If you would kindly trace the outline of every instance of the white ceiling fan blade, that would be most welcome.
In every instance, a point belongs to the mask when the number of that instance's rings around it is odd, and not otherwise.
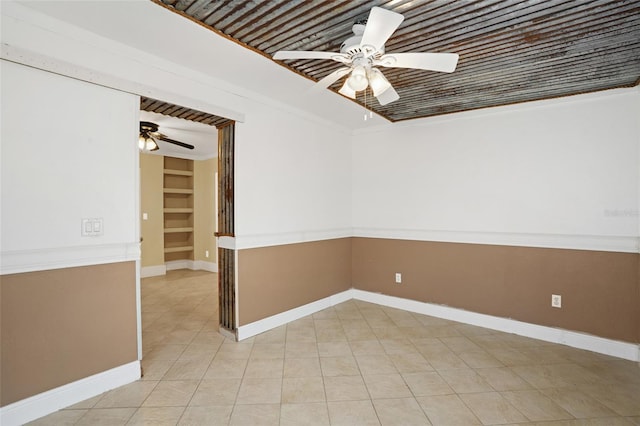
[[[380,105],[386,105],[399,99],[400,98],[398,94],[393,87],[390,87],[382,93],[376,97]]]
[[[454,71],[457,65],[459,55],[454,53],[393,53],[383,55],[375,64],[386,67],[412,68],[443,72],[449,73]]]
[[[339,91],[339,93],[352,99],[356,99],[356,92],[352,89],[351,89],[347,83],[347,81],[345,81],[345,82]]]
[[[311,51],[278,51],[271,57],[275,60],[298,59],[326,59],[344,63],[348,63],[348,56],[341,53],[335,52]]]
[[[367,57],[369,56],[382,48],[393,33],[400,25],[404,19],[404,15],[378,7],[373,7],[370,12],[360,45]]]
[[[349,72],[351,68],[347,67],[341,67],[326,76],[320,80],[313,86],[311,90],[316,91],[322,89],[328,88],[330,86],[339,79],[345,75]]]

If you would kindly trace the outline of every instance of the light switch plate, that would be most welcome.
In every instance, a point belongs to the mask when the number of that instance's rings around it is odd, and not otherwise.
[[[103,235],[104,231],[103,226],[103,218],[82,218],[81,221],[81,236],[99,236]]]

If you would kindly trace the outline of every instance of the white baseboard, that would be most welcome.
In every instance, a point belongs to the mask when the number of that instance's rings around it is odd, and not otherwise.
[[[523,322],[511,319],[492,316],[450,307],[422,302],[355,289],[351,289],[332,296],[307,304],[237,328],[237,336],[239,341],[270,330],[348,300],[354,299],[417,313],[523,336],[612,356],[633,361],[640,362],[640,345],[600,337],[578,332]]]
[[[165,262],[166,269],[167,271],[183,269],[189,269],[194,270],[194,261],[192,260],[174,260],[176,261],[171,261]]]
[[[178,260],[174,261],[166,262],[166,264],[143,267],[141,268],[140,277],[143,278],[166,275],[166,272],[172,270],[184,269],[197,270],[203,270],[211,272],[218,272],[217,264],[213,262],[202,261],[200,260],[195,261],[191,260]]]
[[[166,275],[166,273],[167,269],[165,265],[155,265],[153,266],[141,267],[140,273],[140,277],[143,278]]]
[[[200,260],[196,260],[198,261],[194,261],[193,268],[195,270],[203,270],[216,273],[218,272],[218,268],[217,263],[204,261]]]
[[[96,374],[33,396],[0,408],[0,423],[4,426],[14,426],[21,425],[98,395],[115,388],[132,382],[140,378],[140,361],[135,361],[97,374]]]
[[[243,326],[238,327],[237,332],[238,341],[240,341],[296,320],[353,298],[351,289],[316,301],[254,322]]]
[[[174,270],[182,269],[199,270],[205,270],[211,272],[218,272],[217,265],[216,263],[198,260],[178,260],[166,262],[164,266],[165,266],[167,271]]]
[[[633,361],[640,362],[640,345],[631,343],[623,342],[582,333],[556,328],[527,323],[515,320],[477,313],[454,308],[406,299],[375,293],[353,289],[353,298],[359,300],[440,318],[514,334],[569,346]]]

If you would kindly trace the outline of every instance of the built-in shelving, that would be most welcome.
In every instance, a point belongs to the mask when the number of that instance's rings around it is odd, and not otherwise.
[[[193,208],[164,208],[164,213],[193,213]]]
[[[178,246],[176,247],[165,247],[164,252],[165,254],[170,253],[175,253],[192,252],[193,250],[193,246]]]
[[[164,229],[164,233],[174,233],[189,232],[193,232],[194,228],[192,227],[177,227],[175,228],[166,228]]]
[[[194,193],[193,189],[188,189],[170,188],[166,188],[162,191],[166,194],[192,194]]]
[[[193,174],[194,174],[192,170],[188,170],[170,169],[165,168],[164,170],[164,174],[166,175],[187,176],[193,176]],[[188,161],[190,160],[186,160],[184,161]]]
[[[194,193],[193,184],[193,161],[171,157],[164,157],[163,195],[164,201],[164,246],[165,262],[177,260],[193,260],[193,211],[193,197]]]

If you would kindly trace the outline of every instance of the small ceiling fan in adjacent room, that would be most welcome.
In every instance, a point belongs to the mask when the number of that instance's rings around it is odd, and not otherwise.
[[[140,121],[139,148],[142,151],[156,151],[160,149],[156,140],[158,140],[172,144],[188,149],[192,150],[194,149],[194,145],[171,139],[159,132],[159,126],[155,123],[144,121]]]
[[[305,51],[278,51],[273,55],[273,59],[278,60],[328,59],[343,63],[343,67],[339,68],[318,81],[316,88],[327,88],[344,76],[349,75],[338,92],[355,100],[357,92],[370,88],[380,104],[385,105],[399,99],[399,95],[378,67],[411,68],[450,73],[455,70],[459,56],[454,53],[425,53],[419,52],[397,53],[385,53],[385,44],[404,20],[404,16],[398,13],[378,7],[372,7],[368,19],[354,23],[352,30],[354,35],[343,42],[339,52]]]

